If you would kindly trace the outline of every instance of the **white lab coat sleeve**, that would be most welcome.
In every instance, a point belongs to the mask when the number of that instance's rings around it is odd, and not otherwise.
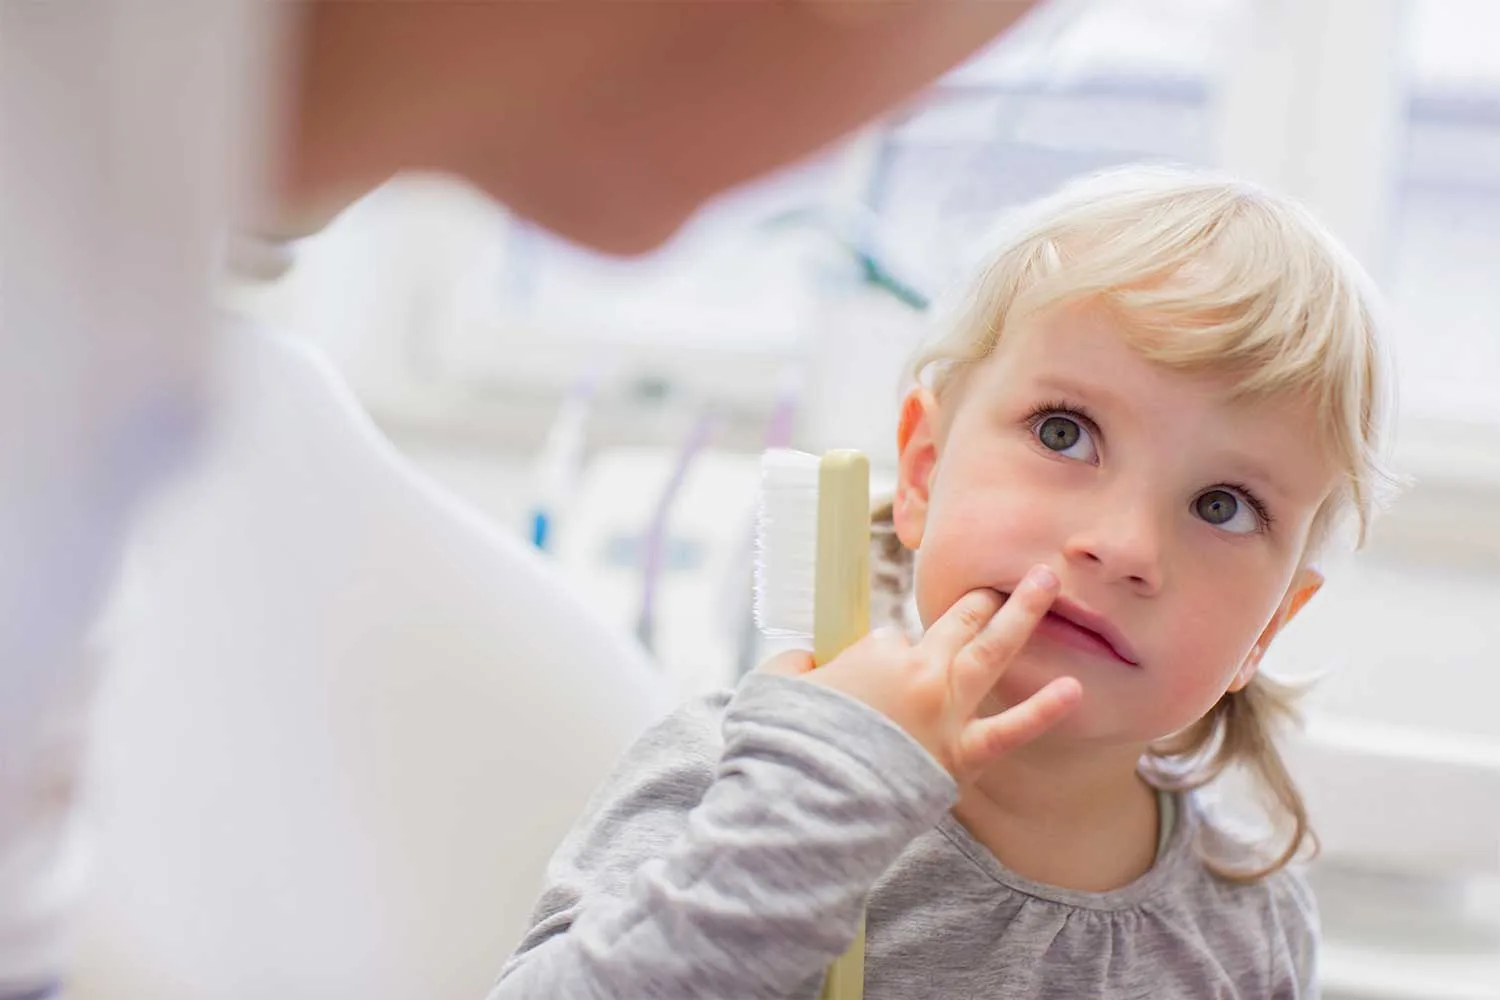
[[[253,183],[253,170],[231,169],[258,90],[254,22],[274,6],[243,0],[197,0],[190,4],[101,0],[89,3],[0,4],[0,347],[0,995],[64,977],[68,916],[82,884],[75,792],[92,687],[84,651],[89,626],[104,601],[134,512],[153,487],[182,462],[212,399],[214,258],[234,204],[233,188]]]

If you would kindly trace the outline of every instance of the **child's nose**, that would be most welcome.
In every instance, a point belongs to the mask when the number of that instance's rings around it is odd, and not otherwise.
[[[1085,571],[1102,575],[1106,582],[1126,584],[1146,596],[1160,592],[1164,578],[1163,533],[1159,513],[1143,498],[1125,504],[1117,497],[1102,510],[1090,512],[1064,545],[1064,557]]]

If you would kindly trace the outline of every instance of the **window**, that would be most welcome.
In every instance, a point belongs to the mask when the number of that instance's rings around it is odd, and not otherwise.
[[[1414,419],[1441,418],[1500,424],[1500,262],[1500,62],[1494,58],[1493,40],[1500,35],[1500,7],[1485,0],[1418,0],[1410,6],[1405,139],[1398,158],[1387,284],[1397,322],[1403,411]]]
[[[936,280],[946,279],[961,263],[964,245],[980,236],[1002,210],[1049,192],[1070,176],[1115,164],[1148,160],[1205,164],[1213,161],[1214,88],[1230,35],[1244,12],[1239,0],[1116,0],[1062,5],[950,75],[930,98],[890,130],[881,148],[869,197],[892,242],[927,263]]]

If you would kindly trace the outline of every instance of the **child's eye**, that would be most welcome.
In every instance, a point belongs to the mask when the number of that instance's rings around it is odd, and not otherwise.
[[[1069,458],[1092,463],[1097,461],[1098,453],[1092,436],[1087,428],[1077,419],[1063,414],[1054,413],[1043,417],[1034,424],[1034,434],[1047,449]]]
[[[1231,533],[1248,534],[1263,530],[1267,525],[1269,519],[1252,496],[1236,489],[1217,487],[1201,494],[1196,498],[1193,505],[1195,514],[1209,524]]]

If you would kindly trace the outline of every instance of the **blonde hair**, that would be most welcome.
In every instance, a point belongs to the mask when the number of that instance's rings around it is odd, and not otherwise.
[[[1105,308],[1118,318],[1129,343],[1146,359],[1174,369],[1229,376],[1240,399],[1296,398],[1312,400],[1328,453],[1341,472],[1339,485],[1316,514],[1302,560],[1306,566],[1328,542],[1339,524],[1352,519],[1362,546],[1372,518],[1394,483],[1380,459],[1390,391],[1377,330],[1377,298],[1365,271],[1306,209],[1252,185],[1206,172],[1130,166],[1078,180],[1014,217],[936,340],[916,356],[910,373],[941,399],[960,390],[968,374],[1020,320],[1057,308],[1083,304]],[[1205,859],[1221,877],[1243,882],[1270,875],[1316,842],[1304,804],[1272,737],[1278,724],[1294,719],[1298,689],[1258,674],[1243,691],[1226,693],[1203,719],[1149,748],[1141,772],[1158,787],[1185,791],[1210,783],[1232,766],[1244,766],[1275,802],[1274,817],[1291,828],[1286,843],[1264,866],[1246,872]],[[880,505],[872,516],[876,592],[893,602],[884,610],[900,623],[911,587],[913,556],[895,539],[889,505]]]

